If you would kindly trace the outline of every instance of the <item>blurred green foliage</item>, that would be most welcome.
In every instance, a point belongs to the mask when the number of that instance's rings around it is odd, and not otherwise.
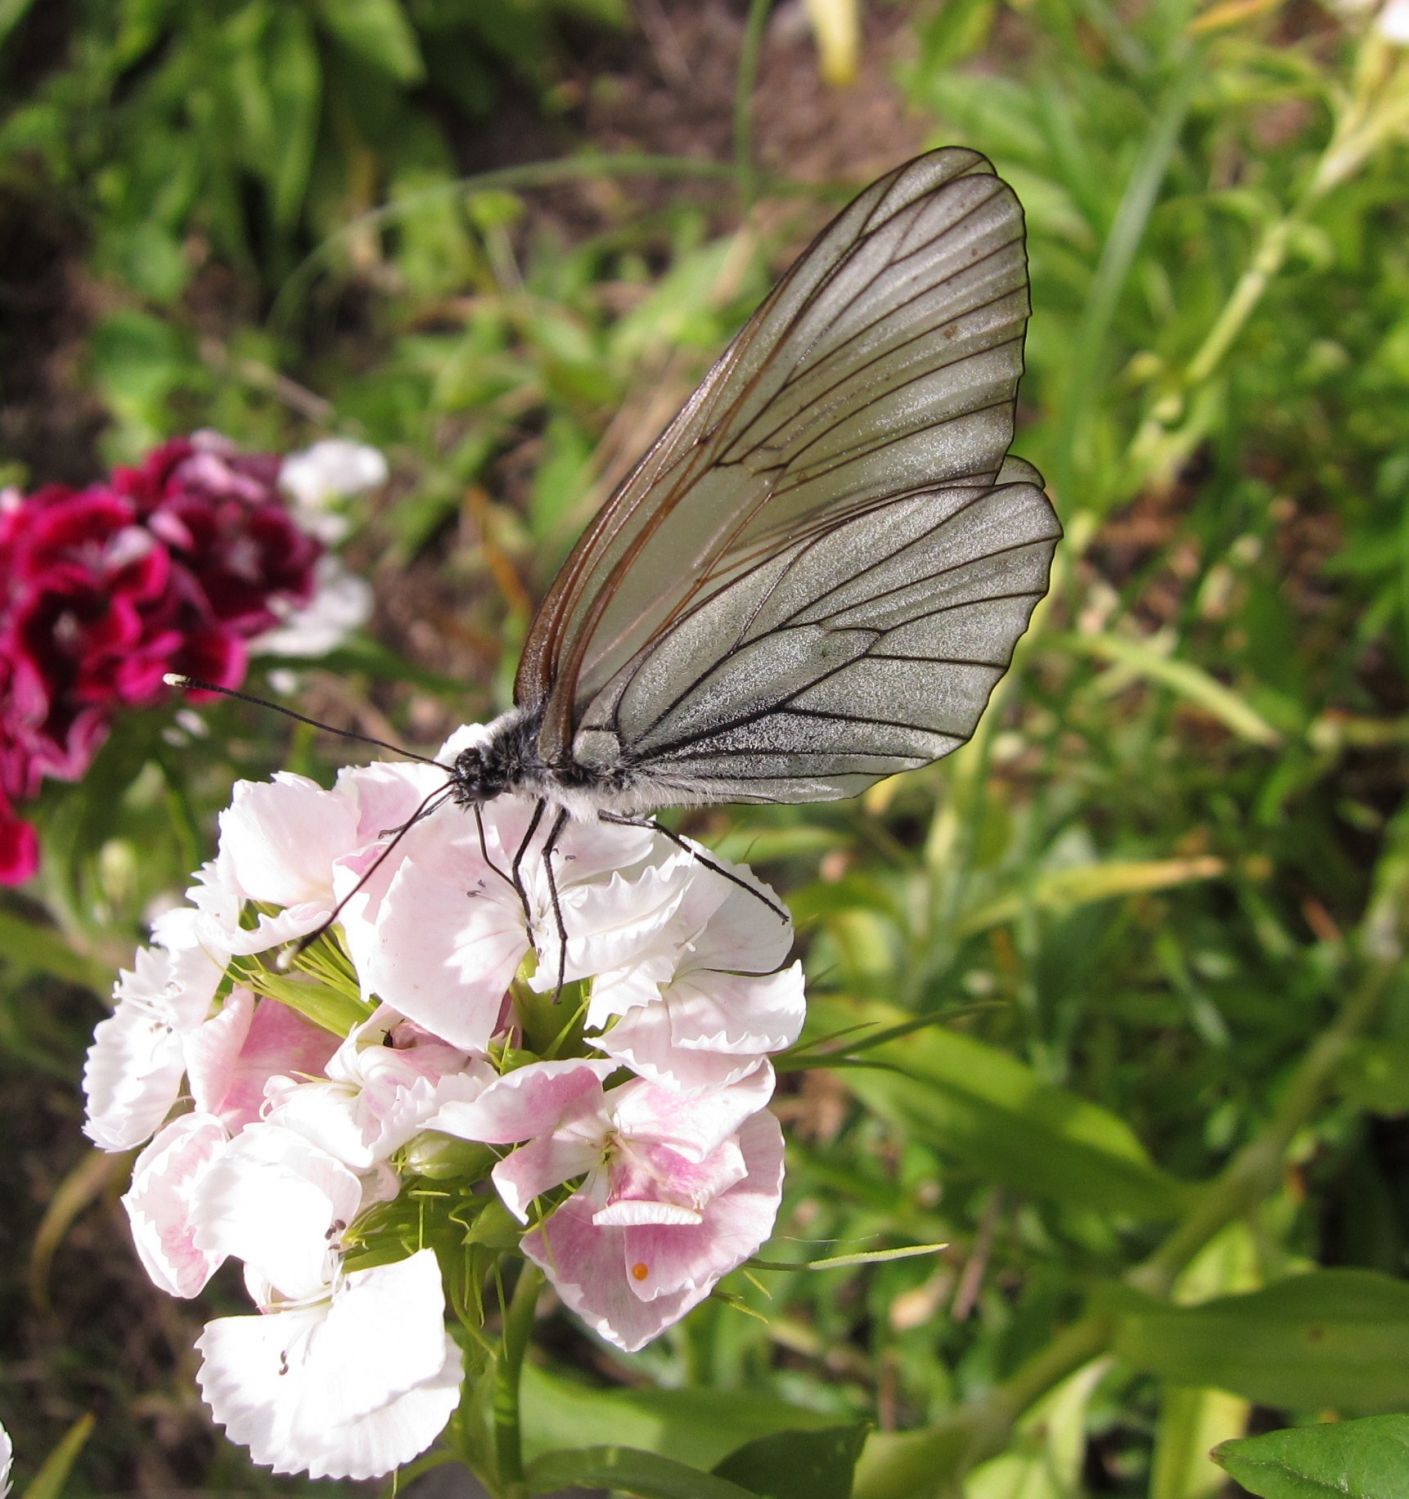
[[[529,1453],[567,1482],[563,1450],[612,1440],[709,1470],[748,1437],[871,1419],[856,1499],[942,1494],[1209,1499],[1224,1481],[1207,1450],[1249,1429],[1409,1405],[1393,1351],[1409,1338],[1405,934],[1409,876],[1404,754],[1409,744],[1409,55],[1377,32],[1372,14],[1275,5],[956,0],[902,12],[910,43],[898,85],[937,141],[970,143],[990,155],[1027,207],[1035,304],[1017,450],[1044,470],[1068,531],[1055,588],[973,744],[944,765],[877,788],[861,805],[700,813],[691,830],[766,869],[790,898],[807,946],[815,1042],[834,1034],[855,1065],[812,1069],[821,1047],[799,1053],[782,1107],[790,1138],[790,1196],[770,1257],[797,1261],[903,1243],[947,1243],[942,1255],[827,1272],[760,1271],[630,1362],[595,1350],[590,1366],[641,1388],[597,1393],[574,1354],[530,1374]],[[353,542],[384,599],[379,643],[349,646],[311,686],[341,711],[367,698],[409,738],[504,706],[527,613],[586,519],[824,212],[812,196],[762,191],[771,211],[738,231],[728,206],[690,190],[707,166],[586,154],[461,182],[446,122],[482,119],[502,71],[554,110],[554,37],[566,22],[632,26],[624,5],[169,0],[119,7],[77,4],[46,72],[12,87],[36,15],[0,4],[0,69],[12,85],[0,135],[0,180],[59,195],[81,230],[82,275],[100,290],[81,378],[111,414],[105,452],[128,457],[158,435],[208,423],[251,446],[293,445],[318,423],[356,432],[391,452],[405,492]],[[34,903],[6,905],[0,1025],[6,1077],[69,1087],[98,1006],[73,997],[128,954],[149,905],[202,857],[231,779],[284,765],[325,774],[335,750],[241,710],[217,709],[208,740],[171,746],[153,721],[115,738],[89,780],[44,804],[48,873]],[[77,1463],[88,1493],[126,1482],[158,1408],[187,1482],[286,1492],[200,1433],[179,1324],[134,1362],[69,1314],[65,1334],[0,1376],[0,1410],[41,1409],[32,1440],[54,1444],[85,1408],[110,1412]],[[109,1182],[90,1182],[62,1256],[122,1253]],[[861,1026],[894,1027],[917,1015],[935,1023],[868,1049]],[[553,213],[547,185],[590,195],[591,213]],[[17,1258],[2,1297],[18,1314],[28,1294]],[[35,1171],[79,1166],[77,1141]]]

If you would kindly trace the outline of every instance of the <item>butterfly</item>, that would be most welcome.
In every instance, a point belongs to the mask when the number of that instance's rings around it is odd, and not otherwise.
[[[723,802],[816,802],[854,796],[878,779],[941,758],[969,739],[1047,584],[1060,526],[1035,468],[1009,454],[1029,303],[1023,212],[1015,195],[977,151],[945,147],[911,160],[869,186],[823,230],[772,291],[578,541],[531,622],[515,681],[514,704],[452,766],[452,799],[469,808],[505,792],[531,796],[557,812],[544,846],[548,853],[569,816],[627,821],[664,807]]]
[[[551,856],[570,817],[632,823],[663,807],[728,802],[817,802],[854,796],[879,779],[941,758],[969,739],[1047,584],[1060,526],[1033,465],[1009,455],[1029,304],[1023,213],[1014,193],[979,152],[947,147],[921,155],[871,184],[822,231],[771,292],[580,538],[529,627],[509,709],[456,757],[434,805],[447,798],[475,812],[499,794],[534,797],[537,806],[508,876],[528,909],[519,866],[551,807],[541,850],[561,931]]]

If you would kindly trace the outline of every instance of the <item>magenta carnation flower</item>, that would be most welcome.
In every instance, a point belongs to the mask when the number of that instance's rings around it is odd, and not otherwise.
[[[36,795],[43,778],[79,779],[109,732],[117,709],[154,705],[166,695],[165,674],[182,673],[229,688],[245,676],[250,642],[282,628],[314,599],[328,573],[323,544],[290,508],[278,487],[283,458],[272,454],[242,454],[214,433],[164,443],[135,468],[118,468],[109,482],[78,490],[58,485],[0,496],[0,883],[16,883],[33,873],[39,857],[34,831],[17,817],[15,807]]]

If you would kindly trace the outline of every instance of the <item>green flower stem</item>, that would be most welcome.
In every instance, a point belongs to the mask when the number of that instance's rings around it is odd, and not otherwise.
[[[524,1480],[520,1416],[520,1383],[523,1361],[533,1324],[538,1295],[543,1283],[542,1273],[530,1262],[524,1261],[505,1315],[494,1385],[492,1405],[500,1499],[524,1499],[528,1492]]]
[[[746,20],[736,81],[733,126],[736,182],[740,203],[740,216],[747,217],[756,193],[756,174],[753,158],[753,132],[752,121],[753,99],[765,26],[771,7],[771,0],[751,0]]]
[[[1184,1220],[1143,1264],[1126,1277],[1130,1286],[1153,1295],[1167,1295],[1176,1277],[1217,1233],[1255,1206],[1281,1179],[1285,1154],[1296,1134],[1321,1105],[1350,1046],[1373,1020],[1397,971],[1398,963],[1383,961],[1372,966],[1350,994],[1333,1023],[1314,1042],[1293,1072],[1275,1113],[1260,1135],[1242,1149],[1206,1190]]]
[[[992,1390],[924,1430],[899,1436],[880,1435],[869,1441],[857,1469],[855,1499],[909,1499],[956,1494],[962,1473],[1006,1449],[1019,1420],[1038,1400],[1090,1361],[1109,1353],[1117,1326],[1114,1316],[1093,1309],[1057,1334],[1050,1344]],[[1272,1119],[1208,1187],[1185,1218],[1151,1256],[1126,1277],[1127,1285],[1152,1295],[1167,1295],[1179,1273],[1221,1230],[1249,1211],[1281,1181],[1285,1153],[1298,1132],[1322,1105],[1346,1051],[1373,1020],[1398,970],[1398,959],[1386,958],[1369,968],[1329,1028],[1311,1045],[1292,1075]]]
[[[1131,446],[1134,452],[1154,452],[1161,438],[1182,418],[1185,408],[1184,393],[1196,389],[1214,374],[1285,262],[1294,238],[1323,198],[1336,187],[1355,176],[1380,148],[1409,129],[1409,71],[1373,31],[1368,34],[1356,69],[1356,87],[1337,114],[1329,140],[1311,175],[1289,210],[1264,227],[1247,266],[1208,333],[1178,378],[1177,389],[1161,398],[1142,423]]]

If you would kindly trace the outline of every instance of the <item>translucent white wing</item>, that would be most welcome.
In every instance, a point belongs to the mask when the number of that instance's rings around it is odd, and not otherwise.
[[[607,755],[612,735],[623,758],[645,774],[692,775],[706,756],[716,781],[734,753],[740,788],[754,775],[757,797],[795,799],[847,795],[886,771],[928,760],[966,736],[1044,584],[1055,524],[1035,478],[994,488],[1011,436],[1028,301],[1021,207],[979,154],[950,148],[920,157],[870,186],[827,228],[787,274],[576,546],[532,624],[516,684],[516,702],[540,720],[539,751],[549,765]],[[940,655],[955,661],[943,686],[947,714],[901,715],[898,700],[932,684]],[[837,726],[836,694],[897,724],[866,740]],[[926,625],[922,594],[956,588],[961,569],[972,592],[945,625]],[[767,724],[770,759],[759,762],[762,727],[728,750],[724,733],[746,734],[737,686],[745,672],[757,677],[752,725]],[[744,636],[705,623],[742,610],[756,621]],[[807,684],[779,717],[787,682]],[[906,602],[887,615],[883,600],[904,589]],[[1003,527],[1027,525],[1015,552]],[[689,690],[689,672],[710,682],[709,693]],[[954,645],[959,629],[985,636]]]
[[[698,604],[664,630],[640,659],[628,664],[589,705],[577,741],[579,758],[590,764],[626,760],[648,781],[654,806],[697,801],[816,801],[854,795],[878,778],[940,758],[969,738],[1046,584],[1059,526],[1031,465],[1009,458],[994,485],[955,486],[886,499],[810,538],[789,543]]]

